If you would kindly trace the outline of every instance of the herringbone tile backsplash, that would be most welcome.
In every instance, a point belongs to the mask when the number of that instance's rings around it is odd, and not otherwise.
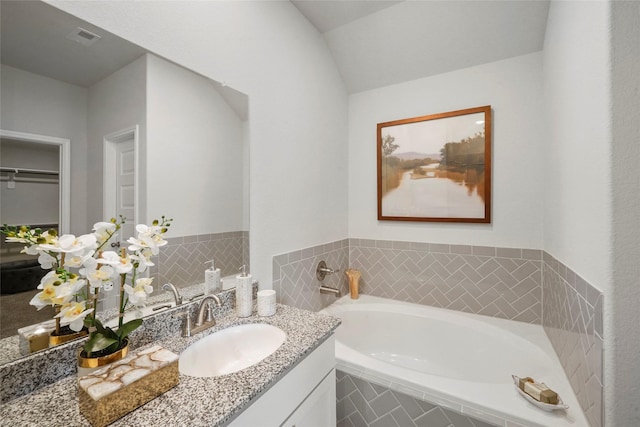
[[[290,305],[303,309],[318,311],[335,301],[336,296],[320,294],[319,287],[323,285],[340,289],[343,296],[348,290],[348,281],[344,271],[348,268],[348,239],[308,248],[284,254],[278,255],[273,258],[273,288],[276,292],[279,303]],[[327,275],[322,282],[317,279],[316,270],[318,263],[324,260],[329,268],[339,271],[333,274]]]
[[[349,252],[349,268],[359,269],[362,274],[360,285],[363,293],[382,297],[532,323],[541,323],[542,307],[541,267],[542,251],[536,250],[455,245],[356,239],[350,239]]]
[[[361,270],[360,291],[366,294],[485,315],[540,324],[542,315],[542,274],[541,267],[542,251],[536,250],[435,244],[357,239],[348,239],[275,256],[273,260],[273,288],[277,291],[279,302],[310,310],[320,310],[331,303],[336,297],[319,294],[320,284],[340,288],[343,294],[348,292],[348,282],[343,272],[350,267]],[[324,259],[330,268],[341,269],[340,274],[327,276],[323,283],[317,280],[315,272],[317,263]]]
[[[577,274],[549,254],[544,252],[544,310],[543,325],[563,367],[580,405],[592,427],[599,427],[603,425],[602,417],[603,411],[603,345],[604,341],[603,324],[603,294]]]
[[[178,287],[183,287],[204,282],[204,270],[209,267],[204,262],[211,260],[215,260],[215,267],[221,269],[222,276],[236,274],[240,266],[244,264],[249,268],[248,251],[248,232],[242,231],[170,238],[167,245],[163,247],[155,261],[156,266],[151,269],[151,275],[155,278],[154,283],[156,287],[168,282],[172,283]]]

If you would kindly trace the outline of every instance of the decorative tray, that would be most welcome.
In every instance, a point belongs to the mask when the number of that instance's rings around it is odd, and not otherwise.
[[[529,402],[541,409],[548,411],[565,410],[569,408],[569,406],[565,404],[558,395],[558,404],[551,404],[545,403],[538,401],[529,395],[519,388],[519,382],[520,378],[512,374],[516,390]]]

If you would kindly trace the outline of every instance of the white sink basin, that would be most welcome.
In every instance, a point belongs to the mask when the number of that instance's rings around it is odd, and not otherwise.
[[[179,359],[179,371],[183,374],[196,377],[214,377],[233,373],[254,365],[273,353],[285,342],[286,334],[280,328],[266,324],[246,324],[227,328],[207,336],[194,343],[182,352]]]

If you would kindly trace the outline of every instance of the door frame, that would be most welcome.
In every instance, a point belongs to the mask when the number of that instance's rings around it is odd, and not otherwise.
[[[135,125],[119,131],[108,134],[103,137],[103,216],[105,221],[115,217],[115,213],[116,183],[112,173],[116,166],[116,145],[123,142],[133,139],[134,149],[134,214],[133,223],[137,224],[139,218],[140,202],[139,197],[140,193],[139,182],[140,161],[139,150],[139,126]]]
[[[10,130],[0,129],[0,137],[14,140],[41,144],[58,146],[59,150],[59,216],[58,231],[59,235],[70,233],[70,170],[71,166],[70,159],[70,139]]]

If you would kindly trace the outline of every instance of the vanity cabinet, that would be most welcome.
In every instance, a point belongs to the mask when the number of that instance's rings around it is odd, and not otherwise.
[[[336,425],[336,384],[335,369],[333,369],[325,378],[302,403],[295,411],[282,425],[282,427],[324,427]]]
[[[324,427],[336,424],[335,340],[332,334],[330,337],[281,378],[234,419],[229,423],[229,427],[253,427],[257,426],[272,427]]]

